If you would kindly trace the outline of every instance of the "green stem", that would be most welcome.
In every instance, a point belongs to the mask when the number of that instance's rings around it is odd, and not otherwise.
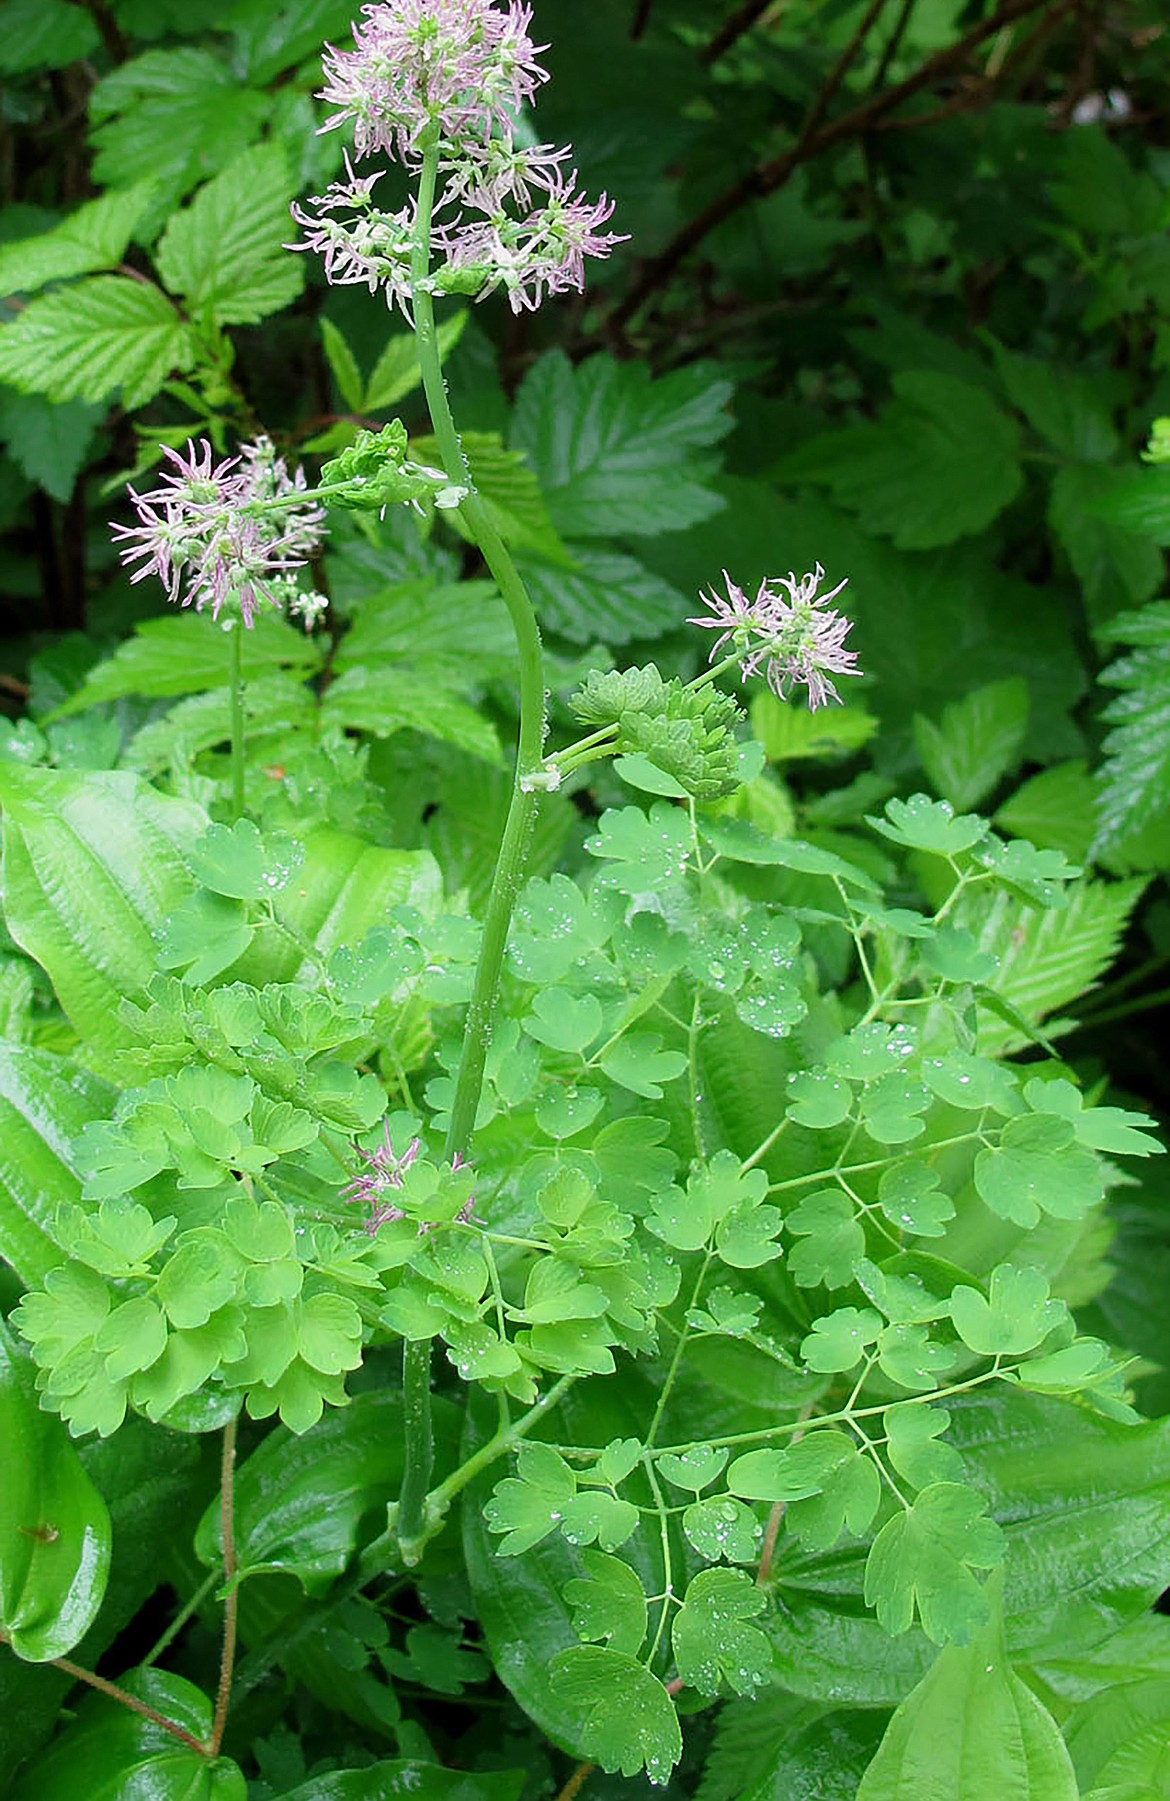
[[[434,1465],[434,1444],[431,1403],[431,1339],[405,1342],[404,1349],[403,1390],[404,1395],[403,1428],[405,1453],[404,1470],[394,1525],[402,1558],[408,1567],[418,1563],[430,1535],[431,1509],[428,1505],[428,1493]]]
[[[243,620],[233,619],[229,633],[230,757],[232,818],[237,821],[243,816],[245,809],[245,737],[243,701],[244,683],[242,668]]]
[[[466,1154],[474,1128],[512,911],[523,878],[525,857],[539,798],[529,779],[540,769],[544,726],[544,674],[539,631],[528,593],[474,486],[450,410],[440,362],[432,299],[427,282],[430,258],[430,232],[439,154],[437,145],[425,150],[419,188],[417,229],[412,264],[414,325],[422,382],[441,459],[451,483],[469,490],[459,510],[508,608],[517,643],[520,702],[520,723],[512,792],[484,922],[484,933],[469,1011],[446,1144],[446,1155]]]

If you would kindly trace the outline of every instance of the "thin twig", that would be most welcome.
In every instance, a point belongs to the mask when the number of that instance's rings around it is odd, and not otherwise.
[[[211,1737],[209,1747],[211,1756],[218,1756],[225,1729],[231,1694],[237,1635],[239,1586],[236,1579],[238,1567],[234,1531],[234,1475],[238,1421],[233,1419],[224,1427],[221,1469],[221,1520],[224,1582],[226,1589],[220,1671]]]
[[[764,198],[784,184],[798,166],[835,144],[865,132],[909,98],[961,64],[972,50],[1016,19],[1051,4],[1051,0],[1006,0],[993,16],[970,29],[962,38],[927,59],[915,72],[890,89],[870,96],[850,111],[822,124],[818,129],[776,157],[754,167],[687,223],[657,256],[646,263],[638,280],[604,323],[606,334],[620,330],[708,235],[749,201]]]
[[[801,127],[793,153],[800,153],[806,142],[814,136],[871,29],[884,9],[887,0],[871,0],[869,7],[814,100]]]
[[[870,93],[877,92],[883,87],[886,77],[909,24],[917,0],[903,0],[901,10],[892,32],[882,52],[880,60],[870,85]]]
[[[598,1767],[594,1762],[583,1761],[575,1767],[558,1794],[555,1801],[573,1801],[589,1776]]]
[[[52,1666],[102,1693],[155,1724],[189,1748],[202,1756],[207,1756],[207,1747],[175,1723],[125,1690],[66,1658],[51,1659]]]
[[[728,18],[700,53],[700,63],[708,68],[715,62],[769,10],[773,0],[744,0],[744,4]]]
[[[630,32],[630,41],[638,41],[644,34],[648,25],[653,4],[653,0],[638,0],[637,8]]]

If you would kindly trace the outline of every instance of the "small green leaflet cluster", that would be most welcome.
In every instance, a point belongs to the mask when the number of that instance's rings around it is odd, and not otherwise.
[[[603,1005],[616,949],[638,932],[648,1012],[689,1065],[690,1096],[677,1098],[701,1143],[705,1124],[695,1078],[731,1024],[758,1025],[740,1001],[759,933],[770,936],[773,1018],[759,1042],[802,1034],[820,1050],[790,1066],[785,1118],[750,1160],[726,1147],[696,1159],[684,1181],[640,1167],[634,1245],[643,1233],[667,1246],[681,1268],[681,1298],[668,1317],[689,1347],[728,1338],[757,1349],[802,1382],[805,1407],[759,1433],[759,1449],[716,1439],[659,1450],[655,1432],[590,1454],[528,1443],[485,1508],[502,1555],[523,1557],[554,1534],[577,1548],[585,1577],[567,1590],[583,1649],[564,1651],[549,1672],[556,1693],[589,1705],[579,1744],[609,1768],[665,1770],[673,1759],[673,1715],[663,1710],[661,1628],[647,1649],[647,1545],[681,1529],[689,1585],[667,1569],[655,1613],[669,1620],[676,1673],[706,1695],[747,1691],[768,1679],[768,1641],[753,1623],[760,1594],[742,1567],[757,1562],[769,1509],[782,1510],[781,1540],[823,1557],[845,1542],[865,1546],[864,1598],[892,1635],[918,1624],[935,1644],[967,1644],[989,1619],[984,1575],[1003,1561],[1006,1541],[963,1457],[947,1440],[950,1397],[992,1382],[1051,1396],[1087,1395],[1095,1408],[1126,1420],[1121,1370],[1104,1342],[1078,1335],[1066,1303],[1051,1291],[1063,1252],[1046,1268],[1023,1252],[1025,1233],[1046,1222],[1056,1244],[1073,1244],[1104,1197],[1113,1157],[1159,1151],[1145,1116],[1090,1103],[1056,1062],[1019,1070],[979,1053],[974,1002],[993,1013],[996,958],[957,923],[982,890],[1059,908],[1076,873],[1059,855],[990,836],[985,821],[920,797],[891,803],[871,824],[890,844],[947,866],[949,884],[934,917],[883,904],[863,867],[820,845],[771,839],[743,822],[656,804],[605,814],[589,847],[602,866],[588,900],[562,878],[531,884],[523,897],[510,961],[537,988],[523,1030],[542,1044],[545,1067],[580,1082],[613,1024]],[[830,921],[850,935],[871,974],[871,1002],[856,1025],[833,1034],[800,933]],[[743,899],[738,870],[755,867],[800,880],[806,903],[785,909]],[[787,1334],[762,1329],[766,1269],[782,1275]],[[524,1112],[497,1088],[480,1143]],[[592,1154],[568,1136],[563,1157],[587,1168]],[[658,1083],[667,1113],[686,1072]]]

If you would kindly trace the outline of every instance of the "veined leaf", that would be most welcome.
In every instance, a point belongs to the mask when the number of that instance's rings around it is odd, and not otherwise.
[[[857,512],[864,529],[891,538],[900,549],[931,549],[984,529],[1016,496],[1022,484],[1016,425],[981,389],[942,373],[906,371],[892,379],[895,397],[876,422],[853,425],[820,436],[785,460],[782,473],[828,486],[840,504]]]
[[[95,180],[115,188],[142,179],[153,178],[175,197],[224,166],[256,139],[271,104],[268,96],[242,88],[228,65],[204,49],[186,45],[172,49],[152,50],[121,65],[100,80],[90,96]]]
[[[172,216],[155,254],[158,271],[168,291],[184,296],[190,312],[208,311],[218,324],[252,324],[292,302],[304,285],[304,263],[281,248],[289,230],[289,203],[295,190],[282,146],[270,143],[247,149],[200,190],[186,208]]]
[[[896,1711],[857,1792],[857,1801],[988,1801],[1077,1801],[1078,1790],[1072,1764],[1054,1719],[1008,1663],[1000,1607],[969,1646],[946,1648],[923,1679]]]
[[[143,621],[110,657],[92,667],[81,686],[51,715],[57,719],[127,695],[161,698],[202,693],[224,686],[227,674],[227,642],[204,615],[187,610]],[[319,667],[322,653],[313,641],[273,613],[261,612],[242,639],[241,658],[245,682],[253,682],[284,666],[305,678]]]
[[[537,477],[520,451],[505,449],[497,433],[465,432],[460,439],[475,488],[499,534],[509,545],[535,552],[559,565],[571,566],[572,560],[557,534]],[[432,436],[412,440],[412,456],[435,469],[442,466],[437,441]],[[466,533],[456,512],[450,521]]]
[[[1034,909],[1006,894],[959,905],[959,922],[973,932],[980,948],[998,958],[999,968],[990,986],[1034,1026],[1087,991],[1114,960],[1123,931],[1146,883],[1141,879],[1108,882],[1085,879],[1071,885],[1067,908]],[[996,1056],[1027,1041],[1008,1023],[981,1009],[979,1025],[979,1050]]]
[[[574,566],[566,568],[520,549],[517,559],[542,625],[578,644],[604,643],[616,646],[680,626],[686,618],[688,603],[684,594],[631,556],[610,549],[569,543],[565,548]]]
[[[10,934],[46,971],[68,1016],[87,1044],[87,1060],[101,1070],[117,1055],[118,1031],[115,1015],[120,998],[143,987],[156,967],[156,934],[193,885],[183,854],[207,825],[203,811],[188,801],[162,795],[128,772],[57,771],[0,764],[0,803],[4,810],[3,904]]]
[[[6,443],[10,456],[28,478],[63,503],[70,499],[77,477],[88,456],[96,426],[105,409],[77,401],[55,405],[41,395],[0,392],[0,439]]]
[[[109,1567],[111,1542],[108,1510],[84,1469],[62,1423],[38,1408],[33,1365],[21,1354],[6,1325],[0,1320],[0,1438],[4,1444],[5,1478],[0,1497],[0,1629],[19,1658],[41,1663],[67,1653],[82,1639],[100,1607]]]
[[[81,1183],[74,1170],[70,1145],[86,1123],[106,1115],[113,1099],[105,1084],[48,1051],[28,1046],[1,1044],[0,1049],[0,1254],[25,1284],[34,1285],[63,1260],[51,1226],[58,1204],[80,1199]]]
[[[118,275],[100,275],[34,299],[12,322],[0,329],[0,377],[25,393],[43,393],[56,403],[78,399],[95,402],[119,391],[127,411],[141,406],[156,394],[173,372],[189,370],[197,357],[192,333],[163,294],[153,286]]]
[[[470,702],[445,685],[427,685],[426,664],[418,664],[411,670],[395,671],[352,668],[330,685],[321,706],[321,725],[368,732],[376,737],[387,738],[399,731],[410,728],[432,738],[451,743],[492,764],[500,765],[503,759],[495,729]]]
[[[89,55],[99,45],[99,35],[92,19],[64,0],[10,0],[4,9],[3,31],[0,35],[0,70],[7,74],[21,73],[44,67],[60,68]]]
[[[0,295],[34,291],[47,283],[118,267],[135,230],[149,208],[157,192],[155,182],[150,178],[110,192],[80,207],[48,232],[0,246]]]
[[[574,368],[563,353],[555,350],[536,363],[517,395],[513,427],[513,444],[527,453],[542,485],[555,526],[565,536],[651,535],[688,526],[721,510],[725,503],[706,483],[716,465],[708,449],[730,431],[730,384],[699,363],[653,380],[641,362],[618,363],[604,354]]]
[[[382,412],[395,406],[419,386],[421,379],[415,336],[409,332],[399,332],[391,335],[382,351],[366,386],[364,397],[354,409],[367,413]],[[439,323],[436,336],[441,361],[453,349],[461,337],[470,314],[466,308]]]
[[[1018,756],[1027,726],[1029,703],[1027,684],[1022,678],[1014,677],[972,689],[964,698],[945,708],[938,723],[916,714],[914,722],[915,741],[921,761],[937,793],[959,811],[978,805],[993,790]]]
[[[1104,761],[1098,777],[1100,821],[1095,844],[1101,849],[1139,830],[1170,805],[1170,603],[1160,602],[1112,621],[1112,635],[1135,647],[1104,670],[1100,681],[1121,691],[1103,712],[1111,728],[1104,742]]]

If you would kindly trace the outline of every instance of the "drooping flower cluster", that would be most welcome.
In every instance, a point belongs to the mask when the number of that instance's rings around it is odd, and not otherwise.
[[[779,697],[786,699],[795,685],[806,686],[810,710],[840,697],[830,677],[857,675],[857,654],[843,647],[852,622],[829,605],[847,586],[847,578],[826,594],[817,594],[825,572],[820,564],[799,579],[793,574],[763,579],[753,600],[724,573],[726,597],[715,591],[699,596],[710,611],[687,622],[718,632],[709,660],[729,641],[739,661],[743,681],[763,669],[769,685]]]
[[[605,257],[622,238],[602,230],[614,208],[605,195],[591,202],[579,194],[569,148],[515,145],[516,113],[547,77],[536,61],[540,48],[527,37],[531,8],[510,0],[505,10],[493,0],[380,0],[364,7],[352,51],[327,50],[322,99],[337,110],[325,130],[353,121],[356,157],[385,153],[415,170],[427,145],[438,143],[440,184],[429,241],[437,263],[427,280],[430,291],[484,296],[503,287],[514,312],[537,307],[545,295],[583,287],[586,256]],[[329,282],[379,288],[410,317],[416,208],[413,201],[397,212],[378,209],[372,195],[381,174],[358,175],[346,155],[346,179],[292,212],[305,235],[293,248],[320,253]]]
[[[291,476],[269,440],[262,437],[242,449],[238,456],[216,463],[211,443],[189,441],[184,452],[163,448],[173,467],[163,474],[159,487],[143,494],[129,488],[139,525],[111,525],[125,565],[139,564],[130,579],[135,583],[155,574],[165,585],[169,601],[200,611],[208,607],[214,620],[234,596],[245,626],[251,628],[260,602],[315,616],[320,612],[320,596],[302,597],[293,578],[319,547],[325,511],[308,497],[303,472]]]

